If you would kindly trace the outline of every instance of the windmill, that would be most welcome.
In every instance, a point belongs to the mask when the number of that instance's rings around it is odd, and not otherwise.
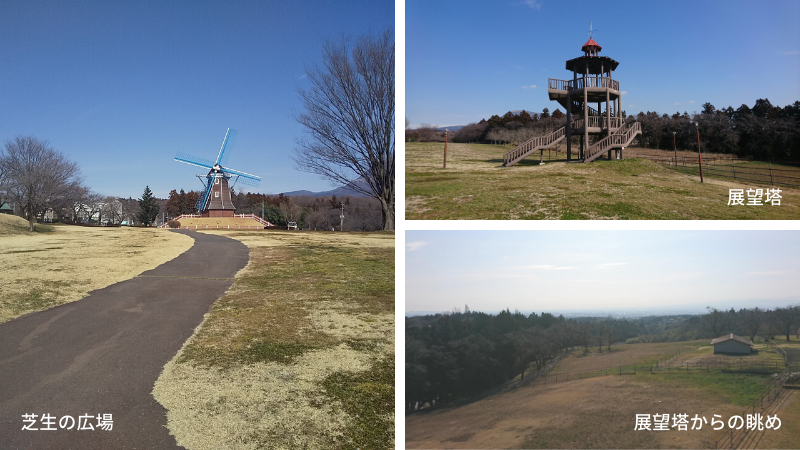
[[[218,155],[214,162],[179,152],[174,159],[178,161],[210,170],[206,175],[197,175],[204,187],[203,191],[199,197],[195,207],[200,212],[202,217],[233,217],[235,212],[231,197],[231,190],[237,182],[247,185],[257,186],[261,179],[257,176],[225,167],[237,135],[239,131],[228,128]],[[229,183],[233,178],[233,184]]]

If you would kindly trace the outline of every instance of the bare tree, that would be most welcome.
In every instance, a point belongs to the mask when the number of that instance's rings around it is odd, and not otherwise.
[[[437,126],[426,123],[422,123],[415,130],[419,136],[419,139],[421,142],[426,141],[432,141],[436,140],[436,136],[437,132],[435,127]]]
[[[751,342],[755,336],[759,332],[761,328],[764,315],[764,311],[756,307],[751,310],[745,310],[744,317],[744,324],[749,334]]]
[[[720,336],[725,329],[726,325],[725,313],[715,308],[707,307],[708,314],[702,316],[703,324],[711,331],[715,338]]]
[[[30,231],[34,230],[36,217],[55,204],[59,197],[65,194],[69,187],[80,180],[80,173],[77,165],[69,160],[61,153],[49,147],[48,143],[31,136],[19,136],[10,141],[6,141],[4,151],[0,153],[0,173],[2,173],[3,189],[7,196],[20,204],[24,214],[28,217]]]
[[[390,30],[376,38],[362,37],[351,50],[347,41],[325,44],[323,54],[324,68],[317,67],[305,70],[313,88],[309,90],[299,90],[306,112],[297,116],[297,121],[306,128],[306,137],[299,139],[294,160],[301,170],[318,174],[335,183],[347,185],[354,190],[376,198],[382,203],[383,230],[394,230],[395,176],[395,65],[393,34]],[[358,179],[362,179],[367,186],[357,183]]]
[[[103,203],[102,212],[103,216],[109,219],[112,224],[117,224],[121,223],[122,217],[122,205],[120,201],[116,198],[112,196],[108,196],[103,199]]]
[[[800,324],[800,306],[796,305],[794,306],[790,306],[783,308],[776,308],[772,314],[772,319],[777,329],[779,329],[781,333],[786,335],[786,340],[789,341],[795,325]]]
[[[279,208],[285,219],[287,223],[290,222],[297,222],[298,219],[302,211],[301,207],[295,204],[288,198],[286,198],[285,201],[280,203]]]
[[[82,207],[87,217],[88,223],[91,223],[94,216],[97,215],[97,223],[101,224],[103,215],[104,197],[103,195],[95,192],[90,192],[86,197]]]

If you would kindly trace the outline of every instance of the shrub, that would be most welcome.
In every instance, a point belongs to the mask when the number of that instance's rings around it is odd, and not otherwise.
[[[171,228],[180,228],[181,225],[179,221],[175,220],[169,220],[167,223],[168,227]]]

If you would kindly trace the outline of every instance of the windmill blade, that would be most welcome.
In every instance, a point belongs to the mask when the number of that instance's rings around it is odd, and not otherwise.
[[[228,128],[226,135],[219,152],[215,165],[222,165],[226,164],[238,133],[238,131],[233,129]]]
[[[210,192],[211,192],[216,174],[207,176],[208,181],[205,192],[198,198],[198,201],[195,206],[198,211],[202,212],[207,204],[210,197]]]
[[[197,166],[209,169],[213,168],[214,164],[208,160],[183,153],[179,151],[176,155],[174,159],[178,161]]]
[[[256,187],[259,185],[260,180],[255,180],[248,178],[243,177],[239,175],[235,175],[237,178],[237,182],[241,183],[240,184],[249,186]]]
[[[227,168],[224,168],[223,171],[230,174],[237,175],[242,178],[249,179],[254,181],[259,182],[261,181],[261,177],[247,173]]]

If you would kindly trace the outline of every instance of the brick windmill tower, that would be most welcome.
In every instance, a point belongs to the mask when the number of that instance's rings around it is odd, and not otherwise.
[[[238,132],[232,129],[228,129],[215,162],[180,153],[176,155],[175,160],[200,167],[210,169],[206,176],[198,175],[205,188],[199,197],[195,207],[200,213],[202,217],[233,217],[235,213],[235,208],[232,201],[231,194],[232,186],[229,181],[233,178],[233,186],[237,181],[247,185],[256,186],[262,179],[258,176],[231,169],[223,166],[227,161]]]
[[[620,63],[606,56],[598,56],[602,48],[593,38],[593,32],[590,25],[590,38],[581,48],[585,55],[566,61],[566,69],[574,74],[571,80],[548,79],[548,99],[556,101],[567,110],[566,124],[547,135],[530,139],[505,155],[504,166],[512,166],[537,150],[542,151],[555,145],[567,137],[567,162],[572,162],[572,143],[570,137],[576,135],[581,136],[577,158],[583,162],[590,162],[601,157],[606,151],[610,160],[613,149],[622,159],[622,151],[641,131],[639,122],[627,126],[621,116],[621,96],[620,83],[611,76]],[[594,139],[590,143],[590,134]]]

